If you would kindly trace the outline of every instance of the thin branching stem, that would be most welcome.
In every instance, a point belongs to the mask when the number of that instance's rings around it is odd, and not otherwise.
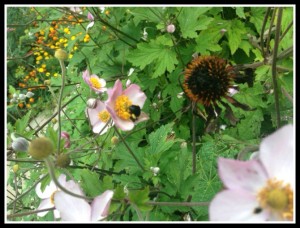
[[[264,33],[267,22],[268,17],[270,12],[270,7],[268,7],[266,12],[265,15],[264,20],[262,26],[260,37],[260,45],[262,53],[263,58],[265,58],[264,43]]]
[[[53,208],[48,208],[40,210],[37,210],[25,212],[15,214],[7,215],[7,219],[13,219],[11,218],[21,217],[29,215],[36,214],[42,212],[55,210],[55,207],[51,207]]]
[[[120,132],[118,130],[116,126],[114,126],[115,130],[115,131],[118,135],[120,139],[121,139],[128,151],[137,163],[142,170],[145,171],[144,167],[142,165],[131,149],[128,145],[127,143]]]
[[[281,127],[280,126],[280,118],[279,99],[279,94],[277,80],[277,72],[276,68],[277,60],[276,62],[278,50],[280,40],[280,36],[281,24],[283,8],[279,8],[278,11],[277,21],[276,26],[275,40],[273,52],[272,72],[272,76],[274,93],[275,102],[276,120],[277,128]]]

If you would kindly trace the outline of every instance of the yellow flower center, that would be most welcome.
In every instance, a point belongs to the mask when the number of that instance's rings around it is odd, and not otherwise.
[[[123,95],[120,95],[116,100],[115,105],[115,109],[116,113],[121,119],[126,120],[130,119],[131,113],[130,115],[129,108],[132,104],[132,103],[127,96]]]
[[[92,77],[91,79],[90,77],[90,81],[93,87],[97,89],[100,89],[102,86],[100,82],[97,78]]]
[[[290,186],[289,184],[284,184],[283,181],[278,181],[274,179],[269,179],[266,186],[260,190],[257,196],[257,197],[262,208],[265,208],[276,214],[280,220],[293,220],[293,191]]]
[[[104,110],[98,113],[98,117],[101,121],[105,123],[110,119],[110,115],[108,111],[106,110]]]
[[[58,193],[58,190],[57,190],[53,192],[50,197],[50,201],[52,205],[56,205],[54,203],[54,196],[57,191]]]

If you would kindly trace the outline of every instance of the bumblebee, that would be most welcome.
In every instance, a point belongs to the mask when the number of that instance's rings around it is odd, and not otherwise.
[[[133,122],[137,120],[137,119],[140,115],[141,114],[141,110],[139,106],[137,105],[133,105],[129,106],[129,108],[130,118]]]

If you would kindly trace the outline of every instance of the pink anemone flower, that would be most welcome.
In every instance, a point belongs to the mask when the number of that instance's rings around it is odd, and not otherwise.
[[[87,108],[87,113],[94,133],[102,135],[102,134],[106,133],[109,128],[114,124],[112,123],[108,123],[109,120],[110,122],[111,116],[109,112],[108,112],[104,103],[99,100],[96,100],[96,104],[95,108]]]
[[[117,127],[124,131],[128,131],[133,129],[136,124],[142,121],[149,119],[148,115],[141,111],[145,102],[146,98],[147,98],[144,92],[142,92],[139,86],[135,84],[130,84],[123,92],[121,80],[117,80],[113,88],[107,91],[108,95],[108,100],[105,102],[107,110],[110,114],[114,122]]]
[[[106,81],[104,79],[100,78],[96,75],[95,74],[91,75],[90,74],[88,70],[85,70],[82,76],[84,80],[89,86],[92,89],[97,93],[101,93],[107,91],[106,85]]]
[[[241,161],[222,158],[219,158],[218,164],[220,177],[226,189],[217,194],[212,201],[209,208],[209,212],[210,220],[215,221],[290,221],[294,220],[294,201],[295,170],[293,153],[295,142],[292,125],[287,125],[262,140],[258,154],[258,158],[248,161]]]

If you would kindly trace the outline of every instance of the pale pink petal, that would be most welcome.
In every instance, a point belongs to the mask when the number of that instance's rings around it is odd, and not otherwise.
[[[65,174],[62,174],[58,177],[58,181],[63,187],[66,183],[66,175]]]
[[[38,197],[42,199],[48,198],[52,195],[53,191],[54,193],[57,189],[55,184],[52,180],[45,188],[43,192],[41,190],[41,182],[37,184],[36,189],[35,189],[38,196]]]
[[[124,131],[128,131],[133,129],[134,128],[134,124],[130,119],[128,120],[124,120],[120,118],[116,115],[114,110],[109,106],[107,106],[107,110],[110,114],[112,119],[113,119],[115,125],[119,128]]]
[[[140,116],[138,118],[134,123],[137,124],[137,123],[145,121],[149,119],[149,117],[145,112],[141,112]]]
[[[54,207],[54,206],[51,202],[50,198],[46,198],[48,199],[43,199],[40,204],[38,208],[37,209],[37,210],[41,210]],[[43,211],[45,212],[41,212],[37,213],[38,216],[43,217],[50,211]]]
[[[279,180],[287,181],[285,182],[292,184],[292,188],[294,185],[295,174],[295,170],[294,163],[295,163],[294,156],[295,141],[293,131],[293,125],[286,125],[264,139],[261,141],[260,147],[259,158],[261,159],[262,163],[266,169],[270,178],[275,177]]]
[[[93,15],[89,12],[88,13],[87,18],[91,21],[95,20],[94,19]]]
[[[93,126],[93,132],[97,134],[99,134],[101,132],[100,136],[101,135],[103,134],[106,133],[109,128],[108,124],[106,127],[106,123],[99,121],[98,123]]]
[[[84,81],[90,86],[91,86],[90,78],[90,74],[88,70],[86,70],[84,71],[82,76]]]
[[[81,189],[78,183],[74,182],[73,180],[69,180],[69,182],[68,180],[64,186],[66,189],[76,194],[84,196],[85,195]]]
[[[259,205],[254,194],[252,195],[245,191],[225,190],[216,195],[211,202],[209,208],[209,217],[210,221],[250,221],[254,222],[265,221],[268,219],[269,213],[264,210],[259,213],[255,213],[256,209],[259,208]]]
[[[91,220],[94,221],[102,220],[103,218],[107,217],[111,201],[112,198],[114,193],[110,190],[107,190],[102,194],[94,199],[91,205],[92,210],[91,213]]]
[[[54,214],[54,218],[57,219],[61,217],[60,214],[60,213],[56,208],[53,212]]]
[[[61,217],[62,221],[90,221],[91,219],[91,208],[89,204],[83,199],[78,198],[65,193],[61,191],[55,194],[54,199],[56,209],[59,210]]]
[[[244,190],[254,192],[262,187],[265,183],[268,177],[265,171],[260,162],[256,160],[246,161],[242,161],[223,158],[219,158],[218,163],[219,175],[225,186],[229,189],[240,190]]]
[[[144,92],[142,92],[139,86],[135,84],[130,84],[129,87],[124,90],[123,94],[129,97],[129,98],[132,102],[132,104],[137,105],[142,109],[146,99],[147,98]]]
[[[114,103],[118,96],[119,97],[122,93],[122,84],[120,80],[118,79],[115,83],[113,89],[108,91],[109,96],[107,101],[106,102],[107,106],[108,105],[114,109],[114,105],[115,105]]]
[[[89,117],[91,125],[93,126],[100,122],[101,122],[98,116],[99,112],[100,112],[106,109],[106,107],[104,103],[99,100],[97,100],[96,103],[96,108],[92,109],[91,108],[87,108],[88,117]]]
[[[106,86],[106,82],[103,78],[99,78],[99,81],[101,85],[101,87],[105,87]]]

